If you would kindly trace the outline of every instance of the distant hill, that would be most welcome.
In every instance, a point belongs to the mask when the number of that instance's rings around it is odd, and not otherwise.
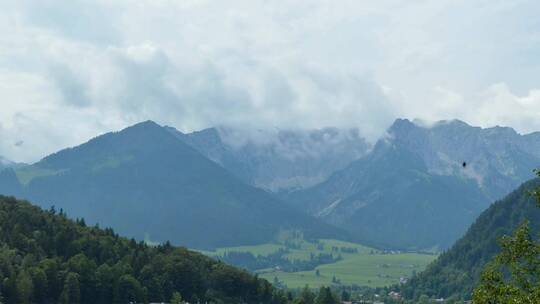
[[[252,131],[221,127],[184,134],[172,128],[170,130],[192,147],[204,155],[222,166],[247,183],[272,192],[280,192],[301,189],[317,184],[325,180],[335,171],[345,168],[348,164],[369,152],[370,146],[360,135],[356,129],[348,129],[326,128],[318,130],[260,130]]]
[[[12,168],[24,166],[25,164],[13,162],[8,159],[1,156],[0,157],[0,171],[7,168]]]
[[[192,303],[202,302],[223,303],[286,303],[285,299],[265,280],[259,279],[246,272],[213,260],[198,253],[181,248],[175,248],[167,244],[154,247],[118,236],[113,230],[89,227],[81,220],[73,221],[66,218],[65,214],[54,210],[44,211],[23,201],[18,201],[13,198],[0,196],[0,302],[7,304],[24,303],[128,303],[169,302],[174,292],[179,292],[184,299]]]
[[[533,235],[537,235],[540,230],[540,209],[536,206],[534,198],[529,195],[529,191],[536,187],[540,186],[540,178],[525,183],[516,190],[484,211],[468,230],[466,234],[424,271],[414,278],[401,288],[405,297],[411,299],[417,299],[423,294],[433,297],[440,298],[469,299],[473,290],[486,263],[492,259],[500,250],[497,240],[504,235],[511,235],[516,228],[526,219],[530,222]]]
[[[411,249],[443,249],[448,247],[464,233],[466,229],[474,220],[492,201],[505,195],[522,182],[533,177],[531,169],[540,165],[540,150],[533,149],[540,144],[540,137],[538,133],[522,136],[511,129],[498,127],[486,129],[470,126],[460,121],[443,121],[428,127],[406,120],[399,119],[389,128],[387,137],[380,140],[369,154],[353,162],[344,169],[336,172],[325,181],[312,187],[283,195],[284,199],[296,207],[337,226],[356,234],[362,239],[392,247]]]
[[[64,150],[46,157],[34,165],[0,171],[0,193],[17,196],[31,200],[46,208],[55,205],[57,209],[63,208],[71,217],[83,217],[89,222],[112,227],[124,235],[158,242],[169,240],[174,243],[195,248],[204,248],[263,243],[273,239],[281,229],[301,229],[307,236],[324,237],[338,237],[341,232],[334,228],[288,207],[264,191],[245,184],[220,166],[209,160],[173,135],[169,130],[149,121],[135,125],[119,132],[105,134],[77,147]]]
[[[12,162],[5,158],[1,156],[0,157],[0,170],[1,170],[8,167],[12,164]]]

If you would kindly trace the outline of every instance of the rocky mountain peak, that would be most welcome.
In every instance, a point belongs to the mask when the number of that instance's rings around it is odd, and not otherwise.
[[[410,131],[418,128],[418,125],[408,119],[403,119],[399,118],[394,121],[394,122],[390,127],[388,130],[388,133],[391,134],[397,135],[405,133],[410,132]]]

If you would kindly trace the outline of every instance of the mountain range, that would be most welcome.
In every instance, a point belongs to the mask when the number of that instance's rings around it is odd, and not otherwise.
[[[84,217],[88,223],[96,223],[113,228],[126,236],[161,242],[168,240],[174,243],[195,248],[205,248],[262,243],[270,241],[283,229],[298,229],[303,231],[307,237],[331,237],[344,236],[342,232],[303,213],[290,208],[265,191],[246,184],[215,163],[209,160],[173,135],[168,129],[148,121],[117,132],[105,134],[77,147],[63,150],[51,155],[32,165],[20,168],[3,170],[0,174],[0,193],[28,199],[46,208],[54,206],[65,211],[72,217]]]
[[[398,119],[389,129],[386,137],[377,142],[371,152],[331,176],[323,183],[281,196],[292,205],[332,224],[357,234],[361,239],[391,247],[421,250],[445,249],[461,236],[478,215],[493,201],[505,195],[524,181],[533,177],[532,169],[540,166],[540,150],[536,148],[540,142],[540,132],[522,136],[509,128],[498,127],[485,129],[470,126],[460,121],[442,121],[428,127],[405,119]]]
[[[170,240],[175,243],[196,248],[207,248],[269,242],[282,230],[301,229],[307,237],[329,237],[359,240],[371,245],[388,248],[438,251],[449,247],[462,235],[479,214],[493,202],[533,176],[532,169],[540,166],[540,132],[522,135],[507,127],[481,128],[471,126],[459,120],[443,121],[428,126],[417,121],[398,119],[376,143],[370,144],[354,129],[289,130],[255,131],[221,127],[186,133],[148,121],[119,131],[101,135],[77,147],[61,150],[32,165],[15,166],[0,171],[0,193],[29,199],[47,208],[53,205],[66,211],[73,217],[83,217],[89,222],[112,227],[127,236],[159,242]]]
[[[336,171],[344,168],[353,161],[369,153],[370,145],[360,136],[358,129],[349,129],[327,128],[316,130],[260,130],[252,131],[220,127],[206,129],[199,131],[185,134],[170,128],[178,137],[211,160],[217,163],[248,184],[273,192],[286,192],[306,188],[317,184],[325,180]]]

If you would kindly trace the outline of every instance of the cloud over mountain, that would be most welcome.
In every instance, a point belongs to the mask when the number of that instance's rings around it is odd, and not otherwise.
[[[78,144],[98,133],[120,128],[141,120],[152,119],[188,132],[216,125],[231,125],[257,128],[277,126],[283,128],[358,127],[366,138],[374,140],[399,116],[429,120],[459,118],[480,126],[510,125],[522,132],[540,129],[540,97],[537,77],[539,70],[539,28],[535,14],[540,5],[533,1],[449,1],[396,3],[392,0],[374,3],[315,1],[276,3],[265,1],[212,2],[208,1],[147,1],[134,3],[126,1],[46,1],[7,1],[0,4],[0,123],[0,154],[18,161],[32,161],[61,147]],[[26,149],[13,144],[21,141],[34,149]]]

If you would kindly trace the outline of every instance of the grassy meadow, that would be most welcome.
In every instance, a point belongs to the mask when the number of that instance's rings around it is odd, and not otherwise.
[[[211,252],[204,252],[205,254],[216,257],[222,256],[228,252],[250,252],[255,255],[265,256],[285,248],[289,252],[284,256],[291,260],[309,260],[311,255],[328,254],[342,257],[339,261],[333,263],[320,265],[311,271],[289,272],[282,271],[278,268],[261,269],[256,271],[259,276],[272,282],[276,279],[289,288],[299,288],[308,285],[313,288],[331,284],[351,285],[355,284],[360,286],[381,287],[400,282],[400,278],[409,278],[413,272],[420,272],[432,261],[436,258],[436,255],[426,254],[382,251],[353,243],[335,240],[324,239],[313,242],[309,242],[302,239],[295,239],[292,241],[287,239],[287,244],[278,241],[274,244],[220,248]]]

